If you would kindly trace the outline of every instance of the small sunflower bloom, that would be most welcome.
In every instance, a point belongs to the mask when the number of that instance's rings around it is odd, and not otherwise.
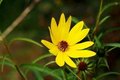
[[[81,58],[83,59],[78,59],[76,60],[77,68],[76,70],[79,77],[80,76],[83,80],[88,80],[85,78],[88,78],[86,77],[92,73],[95,66],[95,64],[87,58]]]
[[[53,17],[51,21],[51,27],[50,25],[49,29],[51,40],[52,42],[47,41],[45,40],[41,40],[41,41],[49,50],[49,52],[56,56],[55,62],[61,67],[64,66],[65,63],[74,68],[77,68],[76,64],[73,62],[71,58],[82,58],[91,57],[95,55],[96,53],[92,51],[88,50],[84,50],[87,48],[93,45],[95,43],[91,41],[81,42],[83,43],[77,43],[84,39],[87,35],[89,31],[89,28],[83,29],[84,22],[82,21],[78,22],[70,31],[71,22],[72,18],[71,15],[67,20],[66,22],[65,17],[65,16],[62,12],[59,22],[58,26],[56,22],[56,21]]]
[[[76,73],[81,73],[90,74],[92,71],[94,67],[94,63],[91,63],[93,62],[88,59],[83,59],[85,58],[81,59],[78,59],[76,62],[77,66],[77,70],[78,72]]]

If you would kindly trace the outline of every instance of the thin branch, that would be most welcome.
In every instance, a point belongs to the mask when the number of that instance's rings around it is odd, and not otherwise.
[[[40,0],[33,0],[33,2],[25,9],[15,21],[13,21],[13,23],[9,26],[8,27],[1,35],[0,38],[0,40],[3,40],[5,38],[7,38],[5,37],[9,35],[8,34],[12,32],[25,18],[31,11],[34,7],[36,4],[40,2]]]
[[[0,37],[0,41],[3,42],[6,49],[9,55],[12,59],[14,63],[14,65],[16,69],[20,75],[24,80],[28,80],[27,79],[24,75],[23,73],[17,65],[15,64],[14,59],[13,59],[9,49],[7,45],[4,41],[6,37],[7,35],[8,37],[8,34],[14,30],[17,26],[18,25],[22,22],[29,13],[34,7],[39,1],[40,3],[40,0],[34,0],[21,14],[14,22],[13,20],[13,23],[9,26],[8,27],[1,35]]]
[[[100,18],[101,16],[102,7],[103,3],[103,0],[101,0],[99,11],[99,12],[96,19],[96,23],[92,33],[94,36],[98,30]]]
[[[26,76],[24,74],[16,64],[13,58],[9,49],[8,45],[3,41],[3,44],[6,49],[7,52],[11,58],[11,59],[14,63],[14,66],[19,74],[23,80],[27,80]]]

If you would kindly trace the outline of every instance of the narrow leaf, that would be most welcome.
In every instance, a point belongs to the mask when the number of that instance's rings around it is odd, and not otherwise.
[[[120,43],[107,43],[109,44],[105,44],[105,46],[113,47],[117,47],[120,48]]]
[[[107,16],[103,18],[99,23],[99,25],[103,24],[109,17],[110,19],[110,16]]]
[[[0,65],[2,65],[2,68],[5,64],[6,65],[15,69],[14,63],[8,58],[5,56],[0,56],[0,60],[2,59],[4,61],[0,61]]]
[[[119,3],[117,2],[113,2],[111,3],[110,3],[103,7],[102,12],[101,10],[101,14],[109,8],[113,6],[119,5]]]
[[[106,56],[107,54],[107,53],[115,49],[117,47],[113,47],[111,48],[106,51]]]
[[[56,61],[51,61],[47,63],[43,66],[45,67],[51,64],[54,64],[55,62]]]
[[[2,64],[1,69],[2,73],[3,72],[5,60],[6,56],[3,56]]]
[[[3,0],[0,0],[0,6],[1,4]]]
[[[80,80],[82,79],[74,72],[67,66],[65,67],[75,76]]]
[[[7,61],[6,62],[5,60],[4,65],[8,66],[14,69],[15,69],[14,65],[11,63]],[[0,62],[0,65],[4,64],[3,63],[4,62]]]
[[[63,77],[63,80],[67,80],[66,77],[65,71],[63,70],[61,70],[61,73]]]
[[[118,28],[116,27],[117,28],[112,28],[107,30],[105,33],[106,34],[110,33],[111,32],[120,30],[119,26]]]
[[[102,45],[98,38],[95,36],[95,42],[97,47],[100,48],[101,48]]]
[[[41,56],[40,56],[33,61],[32,63],[35,63],[43,59],[54,55],[50,54],[46,54]]]
[[[33,70],[35,71],[31,71],[34,73],[36,80],[44,80],[42,74],[40,72]]]
[[[40,47],[41,47],[43,46],[39,43],[31,39],[19,37],[14,39],[10,42],[12,43],[12,42],[17,40],[20,41],[25,41],[36,45]]]
[[[24,64],[20,65],[20,67],[28,69],[34,71],[32,70],[36,71],[34,70],[39,71],[46,74],[46,75],[50,75],[57,79],[58,80],[62,80],[62,78],[58,75],[53,72],[55,71],[47,67],[44,67],[38,64]]]
[[[72,20],[74,23],[78,23],[79,21],[76,17],[72,17]]]
[[[97,36],[98,40],[100,40],[102,38],[103,34],[102,32]]]
[[[96,76],[96,80],[101,80],[101,78],[102,78],[109,75],[120,75],[120,73],[116,72],[107,72],[105,73],[104,73],[100,75],[97,77]]]

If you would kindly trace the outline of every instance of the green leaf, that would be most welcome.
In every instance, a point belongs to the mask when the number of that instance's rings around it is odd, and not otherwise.
[[[0,0],[0,6],[1,4],[3,1],[4,0]]]
[[[34,60],[33,59],[32,64],[34,64],[41,60],[54,55],[50,54],[46,54],[41,56],[40,56]],[[26,68],[25,74],[29,73],[28,72],[28,70]]]
[[[103,34],[102,32],[97,36],[98,40],[100,40],[102,38]]]
[[[1,71],[3,72],[5,60],[6,56],[3,56],[3,60],[2,61],[3,63],[1,67]]]
[[[105,58],[104,57],[104,61],[107,68],[110,69],[108,63],[107,59]]]
[[[67,74],[67,80],[79,80],[76,78],[77,77],[72,74],[72,73],[68,73],[70,74]]]
[[[15,69],[14,63],[8,58],[5,56],[0,56],[0,60],[1,59],[4,61],[0,61],[1,69],[3,69],[4,65],[6,65]]]
[[[63,80],[67,80],[66,77],[65,71],[63,70],[61,70],[61,73],[63,77]]]
[[[35,63],[43,59],[54,55],[50,54],[46,54],[41,56],[40,56],[33,61],[32,63]]]
[[[99,39],[95,36],[94,40],[95,38],[95,43],[98,48],[101,48],[102,45]]]
[[[76,17],[72,17],[72,20],[74,23],[78,23],[79,21]]]
[[[117,2],[113,2],[111,3],[110,3],[104,6],[101,12],[101,14],[109,8],[113,6],[116,6],[120,4]]]
[[[104,57],[102,57],[98,59],[98,63],[99,65],[97,66],[102,67],[103,67],[103,66],[108,68],[109,70],[109,66],[106,58]]]
[[[15,69],[14,63],[8,58],[6,57],[0,56],[0,59],[3,59],[3,61],[0,61],[1,69],[5,68],[4,67],[4,65],[8,66],[14,69]]]
[[[120,73],[116,72],[107,72],[105,73],[104,73],[100,75],[97,77],[96,76],[96,80],[101,80],[101,78],[102,78],[109,75],[120,75]]]
[[[51,64],[55,63],[55,61],[51,61],[47,63],[43,66],[45,67]]]
[[[17,40],[21,41],[25,41],[36,45],[40,47],[41,47],[43,46],[39,43],[31,39],[19,37],[14,39],[9,43],[13,43],[12,42]]]
[[[85,72],[83,70],[82,74],[83,80],[88,80],[86,79],[87,77],[87,76]]]
[[[114,47],[120,48],[120,43],[107,43],[109,44],[105,44],[105,46]]]
[[[106,56],[107,54],[107,53],[115,49],[117,47],[113,47],[111,48],[106,51]]]
[[[38,64],[24,64],[20,65],[21,68],[25,68],[33,71],[40,71],[41,73],[45,73],[46,75],[50,75],[57,79],[58,80],[62,80],[62,79],[57,73],[56,74],[54,70],[47,67],[44,67]]]
[[[7,61],[4,61],[4,65],[8,66],[14,69],[15,69],[15,66],[11,63]],[[3,65],[3,62],[0,61],[0,65]]]
[[[107,16],[103,18],[99,23],[99,25],[103,24],[109,17],[110,19],[110,16]]]
[[[98,80],[95,78],[91,79],[94,80]]]
[[[112,28],[107,30],[105,33],[106,34],[111,32],[120,30],[119,26],[118,28],[116,27],[117,28]]]
[[[32,72],[34,73],[36,80],[44,80],[42,74],[40,72],[33,70]]]
[[[80,80],[82,79],[73,71],[67,66],[65,67],[75,76]]]

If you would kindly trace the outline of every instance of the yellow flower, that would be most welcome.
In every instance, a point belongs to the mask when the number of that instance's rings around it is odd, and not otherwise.
[[[50,34],[52,42],[52,43],[48,41],[44,40],[41,40],[41,41],[49,50],[49,52],[56,56],[55,62],[56,60],[56,62],[60,67],[64,65],[65,63],[74,68],[76,68],[77,67],[75,63],[73,62],[71,58],[85,58],[94,56],[96,53],[92,51],[88,50],[84,50],[87,48],[93,45],[95,43],[91,41],[87,41],[82,43],[77,43],[79,42],[85,38],[89,31],[89,28],[83,29],[82,30],[84,23],[83,21],[78,22],[70,31],[71,22],[71,18],[72,20],[71,15],[66,22],[65,17],[63,13],[62,12],[60,19],[58,26],[54,18],[52,18],[51,23],[51,27],[49,27]]]

